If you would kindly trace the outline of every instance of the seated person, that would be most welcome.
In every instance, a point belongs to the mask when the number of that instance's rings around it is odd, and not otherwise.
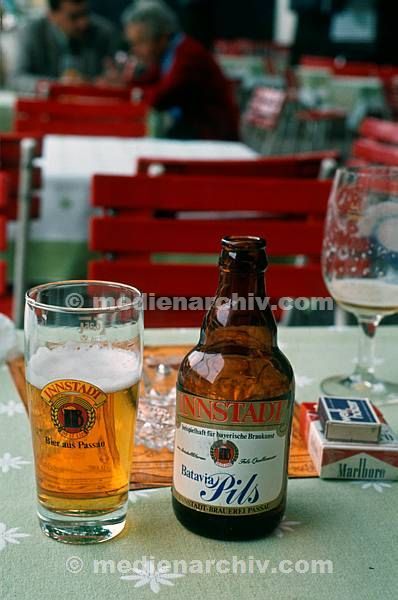
[[[212,56],[201,44],[180,31],[177,18],[173,12],[161,2],[139,2],[127,10],[123,17],[127,39],[143,73],[142,81],[154,83],[148,90],[145,98],[156,110],[169,112],[173,119],[173,124],[168,132],[168,137],[184,139],[205,139],[234,140],[238,139],[239,112],[233,96],[232,88]],[[135,78],[134,83],[138,83],[139,79]]]
[[[112,25],[105,20],[90,14],[87,0],[48,0],[48,13],[31,21],[21,30],[18,46],[18,54],[17,65],[14,81],[14,87],[21,92],[34,92],[37,81],[41,79],[60,80],[66,83],[77,83],[94,79],[102,74],[106,60],[113,57],[118,39]]]

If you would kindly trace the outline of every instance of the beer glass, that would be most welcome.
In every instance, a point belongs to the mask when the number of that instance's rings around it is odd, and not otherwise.
[[[129,481],[142,359],[143,318],[141,293],[136,289],[122,284],[97,281],[66,281],[36,287],[27,292],[25,314],[25,346],[26,378],[36,475],[38,502],[38,514],[41,528],[48,537],[67,543],[95,543],[111,539],[123,530],[126,519]]]
[[[359,352],[355,371],[350,375],[332,376],[321,383],[325,394],[343,396],[365,396],[376,403],[395,403],[398,398],[398,384],[378,379],[375,373],[374,346],[376,332],[382,318],[398,312],[398,169],[383,167],[341,169],[337,172],[329,200],[323,245],[322,264],[324,279],[331,295],[340,306],[357,317],[360,328]]]

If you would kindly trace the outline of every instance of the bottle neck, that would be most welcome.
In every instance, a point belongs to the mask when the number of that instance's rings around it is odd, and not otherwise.
[[[264,274],[263,270],[244,271],[225,269],[221,267],[218,286],[214,301],[204,320],[201,335],[200,342],[208,344],[216,340],[226,339],[230,334],[231,338],[247,333],[247,341],[240,340],[245,343],[270,347],[275,347],[277,343],[277,334],[275,321],[266,294]]]
[[[233,294],[238,297],[247,298],[251,295],[257,297],[264,298],[266,297],[264,272],[257,272],[255,271],[250,273],[235,271],[227,271],[221,268],[219,276],[218,286],[216,294],[217,297],[232,297]]]

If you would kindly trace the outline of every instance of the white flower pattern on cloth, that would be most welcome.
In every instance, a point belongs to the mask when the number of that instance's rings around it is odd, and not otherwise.
[[[148,489],[140,490],[130,491],[128,495],[129,501],[134,504],[135,503],[141,498],[146,498],[150,496],[152,494],[160,491],[163,488],[150,488],[152,489]]]
[[[0,458],[0,470],[3,474],[7,473],[12,469],[21,469],[21,466],[24,465],[30,464],[30,461],[26,461],[20,456],[13,457],[8,451]]]
[[[298,521],[293,521],[287,520],[286,516],[284,516],[278,526],[274,531],[272,535],[278,538],[282,538],[287,532],[293,532],[295,527],[302,524]]]
[[[7,404],[1,403],[0,404],[0,415],[8,415],[6,416],[11,417],[17,414],[23,414],[24,412],[24,408],[21,402],[15,402],[14,400],[10,400]]]
[[[388,483],[383,482],[369,481],[354,481],[353,484],[358,485],[359,485],[361,489],[365,490],[368,489],[373,489],[379,493],[383,493],[386,489],[391,488],[392,488],[392,485]]]
[[[296,383],[297,387],[302,388],[312,384],[314,381],[314,379],[309,377],[305,375],[296,375],[295,378]]]
[[[20,538],[30,537],[30,534],[22,533],[18,532],[19,527],[7,529],[7,527],[5,523],[0,522],[0,552],[6,548],[7,544],[20,544]]]
[[[154,561],[144,561],[142,569],[134,568],[132,569],[133,573],[132,575],[127,575],[121,576],[121,580],[133,581],[135,582],[134,587],[137,588],[143,587],[149,585],[150,589],[155,593],[159,593],[161,589],[161,585],[169,586],[173,586],[176,584],[171,580],[186,576],[185,574],[179,573],[174,573],[170,572],[170,568],[166,568],[158,570],[155,565]]]

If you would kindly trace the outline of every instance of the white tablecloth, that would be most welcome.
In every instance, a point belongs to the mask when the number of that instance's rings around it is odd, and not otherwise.
[[[187,142],[146,138],[129,139],[117,138],[104,138],[69,136],[47,136],[44,141],[43,156],[41,161],[43,176],[43,189],[40,220],[33,224],[31,233],[34,240],[83,241],[87,239],[87,229],[89,217],[91,212],[89,202],[89,187],[92,176],[99,173],[132,175],[136,173],[139,157],[158,157],[202,159],[251,159],[257,155],[242,143],[193,141]]]

